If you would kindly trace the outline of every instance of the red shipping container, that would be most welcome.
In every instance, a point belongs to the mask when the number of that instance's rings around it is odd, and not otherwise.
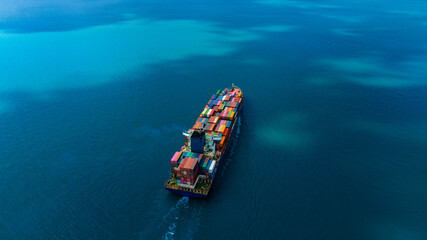
[[[190,164],[191,160],[191,158],[189,157],[187,157],[183,160],[186,160],[185,164],[182,166],[182,170],[184,171],[188,171],[188,165]]]
[[[213,123],[214,117],[210,117],[208,120],[208,123]]]
[[[184,158],[181,162],[178,168],[178,171],[182,171],[183,168],[186,163],[188,158]]]
[[[228,105],[228,107],[233,107],[234,109],[237,105],[237,102],[229,102]]]
[[[186,165],[187,169],[192,172],[193,172],[197,169],[195,169],[198,163],[198,159],[196,158],[191,158],[191,162],[190,160]]]
[[[226,128],[223,134],[226,136],[228,135],[229,129],[230,128]]]
[[[209,124],[211,125],[207,127],[208,132],[209,131],[213,131],[215,127],[215,125],[213,124]]]

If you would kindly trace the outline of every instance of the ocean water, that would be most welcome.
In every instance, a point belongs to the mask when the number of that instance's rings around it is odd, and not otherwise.
[[[58,0],[22,1],[3,0],[0,4],[0,239],[332,239],[427,240],[427,3],[423,1],[353,1],[323,0],[184,1],[119,0],[62,2]],[[203,200],[186,198],[171,194],[162,187],[170,173],[170,157],[185,143],[181,131],[190,129],[212,93],[236,83],[244,91],[244,108],[238,135],[234,140],[230,155],[218,176],[209,197]]]

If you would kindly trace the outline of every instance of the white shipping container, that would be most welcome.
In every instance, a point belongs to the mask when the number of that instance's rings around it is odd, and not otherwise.
[[[209,173],[212,173],[214,169],[214,168],[216,165],[216,161],[212,161],[212,163],[209,168]]]

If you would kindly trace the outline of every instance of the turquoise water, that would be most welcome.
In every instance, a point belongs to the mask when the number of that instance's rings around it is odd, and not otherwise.
[[[69,3],[51,0],[22,3],[6,0],[0,7],[0,239],[380,239],[427,239],[427,209],[427,69],[427,4],[422,1],[297,1],[275,0],[241,1],[138,1],[76,1]],[[240,130],[225,166],[221,171],[209,198],[204,200],[183,198],[164,191],[163,186],[169,175],[169,160],[185,141],[180,132],[191,127],[211,95],[219,89],[230,86],[234,82],[242,88],[245,98]]]

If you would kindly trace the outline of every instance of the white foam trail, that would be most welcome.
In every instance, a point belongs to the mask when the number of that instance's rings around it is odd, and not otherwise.
[[[172,217],[171,221],[169,224],[168,231],[164,234],[163,239],[168,240],[173,240],[174,238],[175,232],[177,228],[177,222],[179,219],[178,215],[180,209],[185,209],[189,208],[189,198],[187,197],[182,197],[176,204],[175,206],[170,209],[168,213],[163,216],[163,222],[167,223],[170,218]]]

